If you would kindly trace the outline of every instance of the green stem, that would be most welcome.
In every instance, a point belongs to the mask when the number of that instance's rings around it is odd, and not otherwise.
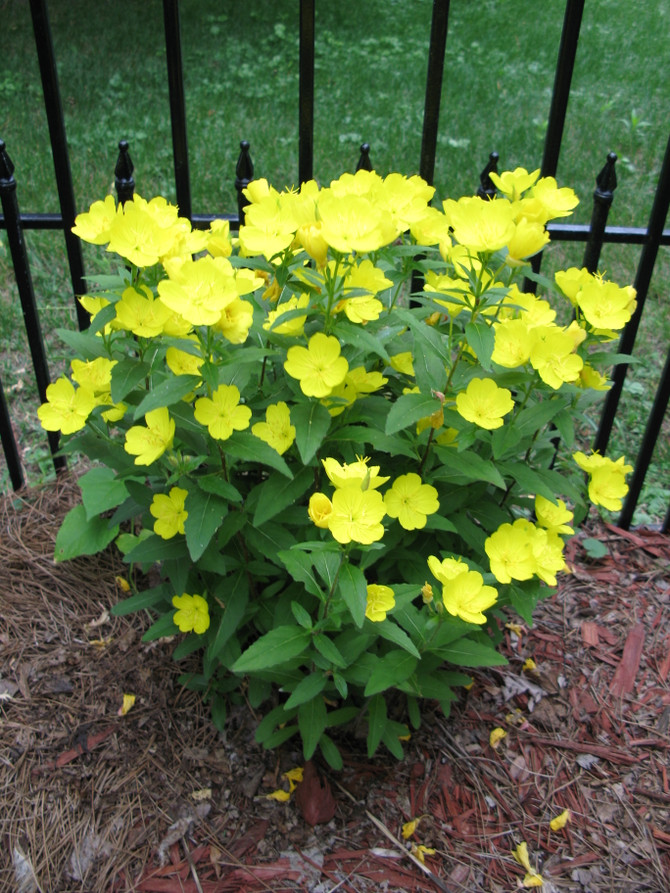
[[[435,431],[436,429],[431,426],[428,439],[424,453],[422,459],[420,463],[418,472],[421,477],[424,466],[426,462]]]

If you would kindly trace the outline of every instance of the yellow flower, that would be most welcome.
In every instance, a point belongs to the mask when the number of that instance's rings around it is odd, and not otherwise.
[[[69,379],[62,377],[47,387],[46,395],[47,401],[38,408],[37,413],[42,427],[48,431],[60,431],[64,434],[70,434],[80,430],[85,426],[86,420],[97,404],[96,398],[90,389],[80,387],[75,389]]]
[[[514,212],[512,204],[504,198],[491,201],[484,201],[476,197],[466,197],[457,201],[449,200],[444,201],[444,211],[454,231],[454,237],[457,242],[465,246],[472,252],[493,252],[505,247],[515,234]]]
[[[546,218],[543,222],[560,217],[569,216],[579,203],[579,199],[571,188],[566,187],[558,188],[556,179],[552,177],[544,177],[537,182],[528,195],[543,206]]]
[[[331,483],[337,488],[353,487],[364,490],[378,488],[388,481],[389,477],[379,477],[380,466],[368,466],[368,458],[358,458],[356,462],[340,464],[336,459],[329,457],[321,461]]]
[[[116,214],[116,203],[113,195],[109,195],[102,201],[97,201],[92,204],[88,212],[77,215],[72,232],[84,241],[94,244],[104,244],[109,241],[109,231]]]
[[[540,528],[533,527],[531,545],[535,562],[534,573],[550,586],[556,586],[556,573],[566,570],[567,566],[563,556],[564,543],[558,533]]]
[[[164,199],[154,199],[150,203],[135,194],[134,199],[119,206],[109,228],[109,240],[108,251],[114,252],[139,267],[153,266],[163,257],[169,255],[182,232],[182,225],[178,223],[177,209],[167,204]]]
[[[502,319],[495,327],[495,337],[494,348],[491,358],[494,363],[509,368],[513,368],[524,365],[530,359],[530,331],[525,321],[521,319]]]
[[[126,433],[124,448],[126,452],[136,456],[134,463],[138,465],[150,465],[172,446],[175,429],[175,422],[170,417],[167,407],[161,407],[147,413],[145,417],[146,426],[133,426]]]
[[[467,570],[457,575],[443,586],[442,599],[445,608],[453,616],[457,616],[466,622],[476,624],[482,624],[486,622],[486,618],[483,612],[492,606],[497,600],[498,594],[495,588],[484,584],[482,575],[476,571]]]
[[[241,344],[246,340],[253,321],[253,306],[248,302],[236,297],[233,301],[225,306],[221,312],[220,318],[212,327],[221,332],[230,343]]]
[[[499,526],[497,530],[485,540],[485,550],[490,562],[491,571],[500,583],[509,583],[512,579],[521,580],[529,580],[537,568],[532,546],[532,539],[528,528],[533,526],[523,519],[517,519],[513,524],[505,523]]]
[[[395,605],[394,592],[390,587],[376,584],[369,584],[367,587],[367,598],[365,616],[370,620],[374,622],[379,622],[384,620],[388,611],[392,609]]]
[[[334,309],[338,312],[344,311],[349,320],[358,324],[364,324],[369,321],[377,320],[381,314],[384,308],[383,304],[377,299],[369,295],[356,297],[346,298],[338,302]]]
[[[424,604],[431,604],[434,598],[433,590],[431,584],[426,581],[423,586],[421,590],[422,597]]]
[[[476,378],[471,380],[465,391],[459,393],[456,398],[456,408],[460,415],[467,420],[489,430],[503,426],[502,417],[511,411],[514,405],[511,393],[508,389],[499,387],[493,379],[486,378],[482,379]]]
[[[502,740],[507,736],[507,732],[501,727],[495,727],[491,732],[489,738],[489,743],[492,748],[496,749]]]
[[[571,814],[569,809],[565,809],[563,812],[552,819],[549,824],[552,831],[556,832],[564,828],[570,819],[571,818]]]
[[[427,516],[438,511],[439,505],[436,489],[430,485],[422,483],[420,476],[415,473],[409,473],[395,479],[391,489],[386,491],[384,498],[386,513],[393,518],[397,518],[401,526],[407,530],[422,529],[426,525]]]
[[[294,426],[290,424],[290,410],[286,403],[280,402],[268,406],[265,413],[266,421],[255,423],[251,430],[254,435],[268,444],[281,455],[286,452],[295,440],[296,430]]]
[[[599,391],[606,391],[610,389],[610,383],[605,376],[588,363],[585,363],[580,373],[579,379],[575,382],[579,387],[588,388]]]
[[[172,599],[172,604],[177,610],[174,615],[173,620],[182,633],[192,631],[198,634],[202,634],[208,629],[210,622],[208,603],[201,595],[190,595],[185,593],[180,596],[175,595]]]
[[[162,303],[194,326],[213,325],[219,322],[223,309],[237,298],[233,267],[227,259],[219,257],[204,256],[195,261],[191,260],[176,259],[165,263],[169,278],[158,283],[158,293]]]
[[[332,389],[344,381],[349,367],[346,359],[340,355],[340,343],[336,337],[317,332],[309,340],[307,348],[296,346],[289,348],[284,366],[285,370],[290,376],[299,380],[301,389],[306,396],[325,397],[329,395]]]
[[[344,278],[344,290],[345,294],[352,289],[357,289],[364,290],[373,296],[391,287],[394,283],[385,276],[384,272],[373,264],[371,260],[366,259],[357,264],[353,264],[349,268]]]
[[[211,222],[210,227],[206,234],[207,236],[207,251],[213,256],[227,257],[231,255],[232,251],[229,230],[229,220],[216,219]]]
[[[523,218],[516,223],[514,234],[507,244],[508,252],[508,265],[515,266],[524,259],[534,255],[543,249],[550,239],[549,234],[540,222],[530,222]]]
[[[157,519],[154,524],[154,532],[164,539],[169,539],[178,534],[184,534],[184,523],[189,514],[184,507],[188,491],[177,487],[172,487],[169,494],[156,494],[150,506],[150,514]]]
[[[390,357],[390,364],[393,369],[406,375],[413,377],[414,375],[413,358],[410,351],[405,351]]]
[[[109,395],[110,390],[112,369],[118,361],[100,357],[90,361],[82,361],[75,359],[71,361],[72,379],[81,386],[91,391],[96,397],[102,394]]]
[[[588,491],[589,497],[592,503],[602,506],[610,511],[619,511],[622,506],[622,500],[628,492],[628,486],[625,480],[625,476],[632,471],[632,466],[625,464],[625,457],[621,457],[615,461],[596,453],[588,457],[582,452],[573,453],[573,458],[579,466],[590,475]]]
[[[575,381],[579,377],[583,364],[582,358],[574,353],[575,346],[571,333],[556,326],[552,325],[535,328],[530,354],[531,365],[536,369],[544,382],[554,389],[559,389],[563,383]]]
[[[585,268],[580,268],[572,267],[564,271],[559,271],[555,273],[555,281],[561,290],[571,302],[575,306],[577,295],[586,284],[592,281],[595,277]]]
[[[249,427],[251,412],[248,406],[240,405],[240,391],[235,385],[221,385],[213,393],[211,398],[204,397],[196,400],[194,410],[194,417],[201,424],[206,426],[211,436],[218,440],[226,440],[232,435],[234,430],[243,430]]]
[[[283,322],[277,322],[280,317],[290,312],[309,307],[309,295],[303,294],[298,296],[292,295],[288,300],[277,306],[275,310],[269,311],[268,318],[263,324],[263,328],[271,331],[275,334],[297,337],[302,335],[307,315],[297,314]]]
[[[176,347],[168,347],[166,354],[166,364],[175,376],[184,375],[199,375],[201,366],[205,361],[204,357],[196,353],[191,353]],[[196,347],[200,344],[196,336],[192,336],[187,339],[192,341]]]
[[[534,185],[538,178],[540,173],[540,168],[530,173],[524,168],[518,167],[513,171],[505,171],[500,174],[492,171],[489,176],[491,180],[499,191],[511,201],[515,201],[521,198],[523,193]]]
[[[299,227],[296,232],[296,239],[301,247],[315,260],[317,267],[321,269],[326,265],[328,245],[321,232],[322,226],[320,221],[313,221],[304,224]]]
[[[172,316],[172,311],[163,303],[154,297],[150,289],[143,285],[139,289],[131,286],[124,290],[121,301],[117,301],[115,321],[116,325],[141,337],[152,338],[162,333],[165,325]]]
[[[392,242],[400,234],[400,228],[394,224],[388,214],[384,214],[381,208],[366,198],[360,195],[347,194],[338,196],[332,191],[322,190],[318,202],[318,211],[321,222],[321,234],[329,246],[342,253],[375,251]]]
[[[593,277],[583,285],[576,296],[576,302],[588,323],[597,329],[618,330],[624,327],[632,316],[637,306],[636,297],[636,291],[632,286],[620,287],[612,282],[607,282],[597,277]]]
[[[540,495],[535,496],[535,514],[539,524],[547,530],[559,534],[574,534],[574,529],[568,525],[574,516],[570,511],[562,500],[558,499],[554,502],[552,502]]]
[[[332,504],[329,498],[323,493],[318,492],[311,495],[308,507],[308,514],[313,523],[318,527],[326,530],[329,526],[330,518],[332,514]]]
[[[331,533],[336,540],[343,544],[353,541],[367,545],[379,540],[384,536],[384,528],[381,521],[385,514],[383,498],[377,490],[368,489],[364,491],[353,486],[335,490],[332,501],[332,511],[328,526]]]

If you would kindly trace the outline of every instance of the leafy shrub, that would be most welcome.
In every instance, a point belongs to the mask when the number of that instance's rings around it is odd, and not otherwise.
[[[606,389],[607,343],[634,312],[635,292],[573,268],[544,283],[574,314],[570,325],[558,325],[553,305],[516,285],[533,255],[547,243],[546,221],[569,214],[578,201],[572,191],[520,169],[497,177],[500,198],[445,200],[442,211],[429,205],[434,190],[419,178],[358,171],[321,189],[313,182],[280,194],[262,180],[250,183],[245,224],[233,240],[224,220],[197,232],[164,199],[136,199],[117,209],[111,195],[77,218],[77,235],[119,255],[124,265],[81,302],[93,318],[86,333],[60,332],[76,355],[70,376],[53,383],[39,412],[43,427],[67,434],[65,450],[84,453],[96,463],[80,480],[82,502],[64,520],[55,551],[61,560],[116,543],[131,568],[159,567],[162,582],[119,603],[117,613],[148,609],[156,618],[144,639],[182,635],[173,656],[202,652],[202,672],[183,681],[208,699],[216,725],[224,726],[227,702],[245,697],[254,709],[270,703],[256,736],[268,748],[300,733],[306,759],[318,748],[334,768],[342,762],[330,730],[361,715],[367,718],[369,755],[382,743],[400,759],[408,729],[388,695],[401,692],[410,725],[420,726],[420,699],[437,700],[447,716],[457,688],[471,681],[463,669],[506,663],[497,650],[500,622],[512,608],[530,625],[537,600],[550,594],[564,565],[563,542],[585,510],[583,472],[589,475],[588,497],[611,510],[621,505],[628,465],[574,450],[574,419],[581,402]]]

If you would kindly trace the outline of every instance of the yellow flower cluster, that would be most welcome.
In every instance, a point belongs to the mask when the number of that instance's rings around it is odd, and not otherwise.
[[[436,489],[432,485],[424,484],[418,474],[410,473],[397,477],[383,496],[377,490],[390,479],[379,475],[379,466],[369,466],[367,458],[342,464],[333,458],[325,458],[322,462],[327,475],[335,490],[331,499],[321,491],[312,494],[308,508],[309,517],[317,527],[328,529],[336,540],[343,544],[355,542],[367,545],[382,539],[385,530],[381,522],[385,515],[397,520],[404,529],[413,530],[425,527],[428,516],[438,511],[439,505]]]

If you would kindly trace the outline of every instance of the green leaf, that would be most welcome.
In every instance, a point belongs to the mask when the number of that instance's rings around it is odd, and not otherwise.
[[[541,495],[553,502],[558,495],[567,495],[574,499],[577,494],[564,476],[557,472],[544,469],[534,469],[522,462],[500,462],[499,467],[502,472],[513,480],[521,492],[530,495]]]
[[[595,538],[590,537],[581,540],[581,544],[589,557],[595,559],[599,559],[603,558],[609,554],[609,549],[603,542]]]
[[[227,456],[253,463],[259,463],[274,468],[282,474],[289,478],[294,477],[285,461],[276,450],[252,434],[245,432],[234,432],[232,436],[222,443],[222,449]]]
[[[372,758],[378,747],[386,728],[387,720],[387,711],[385,699],[382,694],[378,694],[370,699],[368,706],[368,724],[367,747],[368,757]]]
[[[231,502],[242,502],[242,497],[238,490],[231,484],[223,478],[222,473],[214,473],[195,478],[199,488],[205,492],[217,495]]]
[[[410,393],[399,397],[390,408],[386,421],[385,434],[391,435],[414,424],[420,419],[430,415],[441,408],[441,403],[437,398],[419,393]]]
[[[286,702],[285,706],[288,710],[293,707],[297,707],[318,696],[326,686],[328,680],[323,673],[312,673],[301,680],[295,688]]]
[[[333,665],[342,668],[346,668],[347,663],[339,650],[333,642],[324,634],[315,634],[312,640],[312,644],[321,655]]]
[[[219,695],[215,695],[211,704],[211,715],[213,724],[219,732],[224,732],[227,716],[227,707],[225,698]]]
[[[486,481],[502,489],[507,488],[504,479],[494,463],[473,452],[457,452],[452,449],[435,445],[434,451],[443,464],[442,468],[433,469],[432,476],[433,480],[445,480],[455,484],[460,484],[472,481]]]
[[[275,473],[258,485],[259,496],[253,519],[254,525],[258,527],[278,514],[289,505],[296,504],[301,497],[314,481],[313,469],[303,468],[292,480],[287,480],[283,474]]]
[[[569,402],[569,397],[557,395],[525,408],[513,419],[512,426],[518,430],[525,436],[534,434],[539,430],[544,429],[551,420],[566,407]]]
[[[165,582],[158,586],[135,594],[125,599],[114,605],[111,609],[111,613],[116,616],[123,616],[141,610],[149,608],[155,608],[160,605],[171,605],[170,588]]]
[[[540,581],[532,580],[525,583],[511,583],[508,588],[508,592],[511,604],[522,619],[527,623],[530,628],[533,624],[533,613],[538,601],[542,596],[543,592],[547,593],[550,591],[543,587]],[[593,540],[601,546],[603,545],[599,541]],[[603,546],[604,550],[607,555],[607,548]]]
[[[107,351],[101,338],[97,337],[92,332],[79,332],[61,328],[56,329],[57,337],[69,347],[78,358],[85,360],[91,360],[101,357],[107,357]]]
[[[296,427],[296,442],[303,464],[308,465],[325,438],[331,425],[331,416],[325,407],[315,400],[291,407],[290,413],[291,423]]]
[[[336,771],[340,771],[343,767],[343,761],[339,750],[330,737],[324,732],[319,741],[319,747],[324,758],[330,767]]]
[[[310,632],[300,627],[292,625],[284,625],[271,630],[253,643],[235,662],[231,667],[232,673],[245,674],[279,665],[286,662],[302,653],[310,640]]]
[[[220,655],[228,641],[236,632],[245,614],[249,599],[249,586],[247,574],[243,569],[233,575],[222,580],[219,588],[221,596],[217,590],[214,595],[219,597],[224,604],[224,609],[219,622],[217,631],[208,648],[207,655],[209,659],[215,659]]]
[[[296,621],[299,625],[306,629],[311,630],[313,626],[312,618],[307,610],[298,602],[292,600],[291,605],[291,610]]]
[[[506,665],[508,662],[506,658],[495,650],[492,646],[484,644],[465,637],[448,646],[440,649],[440,656],[445,660],[457,665],[467,667],[493,666]]]
[[[446,364],[448,357],[445,351],[443,339],[438,331],[425,323],[421,323],[413,327],[414,346],[413,361],[416,382],[423,393],[429,393],[433,390],[443,391],[447,379]]]
[[[356,626],[359,628],[363,625],[367,603],[367,586],[365,576],[361,570],[344,560],[340,569],[338,581],[338,590],[348,609]]]
[[[248,546],[252,548],[258,556],[282,567],[284,562],[278,557],[279,551],[291,549],[296,543],[295,539],[286,528],[272,522],[268,522],[260,529],[247,524],[245,531],[245,538]]]
[[[327,591],[332,591],[335,584],[342,559],[340,552],[334,552],[323,551],[312,553],[311,558],[315,569],[325,584]]]
[[[128,496],[128,491],[124,482],[118,479],[114,471],[108,468],[93,468],[79,478],[78,484],[82,493],[82,500],[88,520],[104,512],[121,504]]]
[[[133,418],[136,420],[145,416],[148,412],[158,408],[169,406],[179,401],[198,386],[201,380],[200,376],[188,375],[174,375],[157,385],[152,385],[151,389],[135,410]]]
[[[177,634],[180,631],[173,621],[173,612],[162,615],[142,636],[142,642],[150,642],[158,639]]]
[[[228,512],[228,505],[226,500],[214,494],[205,492],[197,488],[191,488],[186,499],[185,506],[188,513],[184,526],[187,546],[192,561],[197,561],[204,552]]]
[[[408,694],[407,697],[406,696],[408,716],[413,729],[418,730],[421,725],[421,716],[417,698]]]
[[[324,596],[313,571],[311,557],[307,554],[298,550],[282,550],[277,553],[277,557],[279,558],[286,568],[293,580],[303,584],[307,592],[323,600]]]
[[[371,675],[364,692],[365,696],[375,695],[406,680],[416,670],[418,658],[403,651],[395,650],[385,655],[378,663]]]
[[[467,342],[476,355],[481,365],[486,371],[490,371],[492,367],[491,358],[494,349],[495,339],[494,327],[480,318],[465,325],[465,334]]]
[[[107,519],[96,517],[88,521],[86,511],[83,505],[77,505],[66,514],[56,537],[54,557],[57,562],[71,559],[79,556],[95,554],[105,549],[117,535],[119,530],[118,524],[110,527]]]
[[[259,743],[264,744],[277,726],[293,718],[295,711],[286,712],[283,705],[278,705],[265,715],[257,727],[255,735],[255,740]]]
[[[419,659],[421,655],[408,635],[391,620],[385,619],[384,621],[371,623],[371,629],[387,640],[392,642],[400,647],[410,654]]]
[[[298,725],[303,743],[303,755],[306,760],[311,759],[325,729],[327,710],[322,697],[318,696],[301,705],[298,710]]]
[[[188,559],[189,555],[185,540],[176,537],[166,541],[153,533],[124,555],[124,563],[152,563],[166,559],[179,560]]]
[[[150,374],[150,365],[135,358],[131,359],[129,358],[118,362],[112,369],[111,380],[111,396],[114,403],[120,402],[129,393],[142,381]]]

